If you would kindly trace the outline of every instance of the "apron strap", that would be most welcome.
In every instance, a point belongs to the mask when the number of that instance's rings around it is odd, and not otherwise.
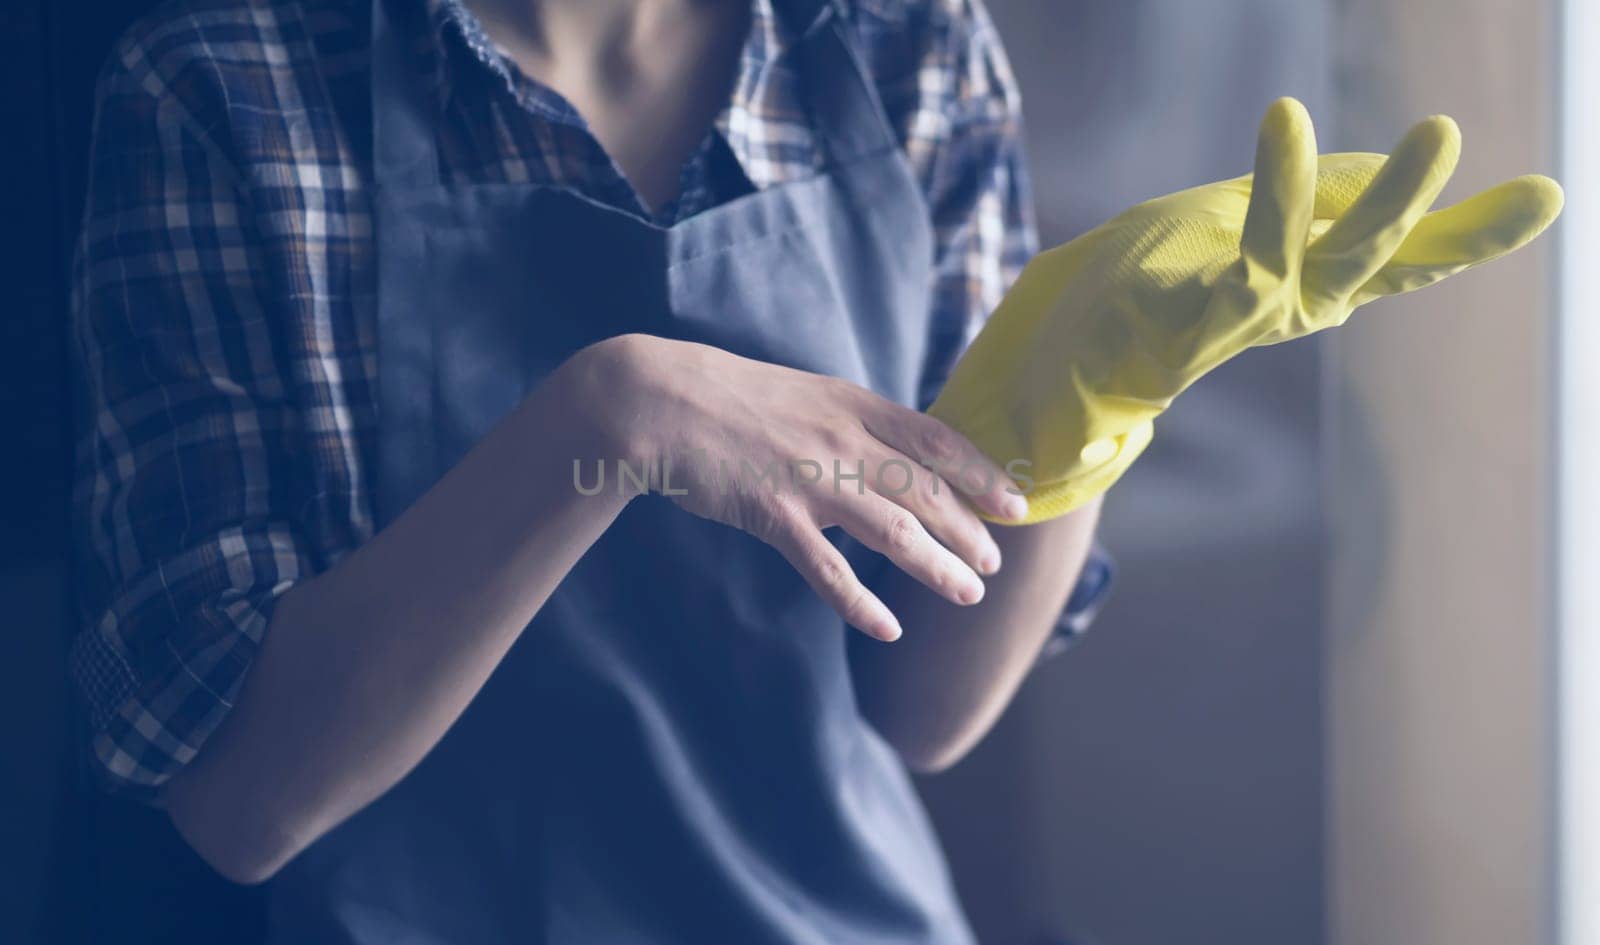
[[[808,0],[797,5],[802,9],[821,7],[811,25],[803,34],[799,50],[803,84],[807,89],[815,128],[824,149],[824,169],[899,147],[898,140],[851,36],[851,26],[844,0]]]
[[[430,97],[422,75],[407,52],[407,44],[385,9],[385,0],[373,0],[371,15],[371,59],[374,178],[380,185],[411,189],[437,186],[440,181],[434,125],[437,109]]]

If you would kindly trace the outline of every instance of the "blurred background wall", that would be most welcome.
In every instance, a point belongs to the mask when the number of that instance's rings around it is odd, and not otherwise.
[[[1458,945],[1556,941],[1557,767],[1552,720],[1556,710],[1555,541],[1564,498],[1556,493],[1556,240],[1547,238],[1505,259],[1414,296],[1393,300],[1329,339],[1328,511],[1332,523],[1327,660],[1331,941],[1339,945],[1369,942]],[[1581,185],[1583,168],[1556,168],[1559,4],[1545,0],[1344,0],[1337,37],[1338,112],[1347,136],[1370,146],[1392,140],[1419,116],[1443,111],[1463,128],[1463,160],[1441,200],[1449,203],[1517,174],[1542,171]]]
[[[1560,634],[1553,615],[1562,602],[1600,599],[1596,574],[1555,567],[1582,527],[1572,515],[1575,492],[1597,486],[1569,473],[1557,492],[1557,455],[1589,456],[1588,470],[1600,469],[1593,409],[1556,401],[1554,238],[1415,298],[1376,304],[1328,338],[1248,354],[1189,392],[1159,425],[1155,447],[1108,498],[1105,536],[1125,565],[1116,597],[1079,650],[1039,670],[993,740],[964,768],[927,785],[975,919],[993,944],[1066,939],[1134,945],[1183,942],[1451,945],[1599,941],[1600,816],[1573,785],[1600,783],[1594,732],[1600,643],[1570,604]],[[1045,242],[1073,237],[1133,201],[1250,168],[1255,120],[1271,97],[1293,93],[1311,105],[1322,150],[1387,150],[1414,119],[1441,111],[1463,126],[1466,155],[1445,202],[1517,173],[1556,171],[1557,109],[1592,127],[1593,99],[1562,81],[1556,40],[1562,16],[1600,20],[1558,0],[1142,0],[1052,3],[990,0],[1023,87]],[[1562,756],[1555,748],[1558,664],[1568,675],[1567,713]],[[1592,376],[1594,347],[1564,353],[1573,375]],[[1575,274],[1594,269],[1575,243],[1566,253]],[[1568,41],[1569,71],[1591,52]],[[1568,297],[1574,323],[1594,316]],[[1579,850],[1578,820],[1592,839]]]
[[[1108,497],[1102,536],[1121,565],[1117,588],[1096,626],[1078,648],[1039,668],[994,735],[956,770],[924,782],[972,916],[987,943],[1017,945],[1060,938],[1122,945],[1320,942],[1324,924],[1323,762],[1321,677],[1323,533],[1319,500],[1320,411],[1317,341],[1242,356],[1190,391],[1160,421],[1153,447]],[[1341,145],[1331,107],[1331,4],[1317,0],[989,1],[1022,89],[1040,224],[1046,246],[1072,238],[1139,200],[1250,170],[1260,113],[1278,95],[1293,95],[1307,102],[1326,148]]]
[[[117,35],[157,0],[5,0],[0,8],[0,251],[0,530],[0,943],[229,943],[242,941],[235,931],[256,921],[254,898],[214,877],[153,809],[103,796],[87,782],[66,747],[75,721],[67,694],[65,655],[71,629],[66,560],[70,398],[66,383],[67,270],[81,211],[94,83]],[[125,932],[128,915],[151,917],[137,936]],[[91,842],[100,833],[119,838],[117,845]]]
[[[0,337],[0,430],[5,438],[0,454],[0,720],[4,754],[0,758],[0,915],[0,941],[32,941],[42,934],[52,887],[64,874],[70,824],[61,814],[67,788],[65,673],[65,511],[66,505],[65,276],[68,206],[62,105],[48,1],[18,0],[0,5],[0,127],[6,129],[0,165]],[[72,118],[73,125],[87,127],[87,116]]]

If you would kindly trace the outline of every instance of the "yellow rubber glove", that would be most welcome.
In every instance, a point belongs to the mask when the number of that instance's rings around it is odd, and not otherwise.
[[[1317,155],[1310,117],[1297,101],[1282,98],[1269,107],[1261,126],[1254,175],[1190,189],[1140,204],[1079,238],[1033,257],[958,365],[929,412],[960,431],[1028,486],[1031,523],[1061,515],[1105,492],[1151,440],[1152,420],[1197,378],[1247,348],[1293,339],[1345,322],[1355,307],[1379,297],[1415,290],[1516,249],[1545,229],[1561,211],[1563,192],[1552,179],[1534,175],[1510,180],[1447,209],[1426,213],[1454,169],[1460,150],[1459,130],[1451,119],[1438,115],[1413,126],[1389,158],[1372,154]]]

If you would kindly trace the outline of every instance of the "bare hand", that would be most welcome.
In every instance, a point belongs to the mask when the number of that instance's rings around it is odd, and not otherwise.
[[[963,436],[939,421],[842,380],[742,358],[709,346],[628,334],[589,348],[590,376],[605,408],[592,410],[606,440],[631,467],[655,472],[648,488],[666,494],[688,512],[744,530],[777,549],[848,623],[883,641],[901,635],[897,618],[859,579],[845,558],[822,534],[836,525],[940,595],[957,604],[975,604],[985,593],[981,577],[998,571],[1001,553],[972,505],[1000,519],[1021,519],[1027,507],[1014,481]]]

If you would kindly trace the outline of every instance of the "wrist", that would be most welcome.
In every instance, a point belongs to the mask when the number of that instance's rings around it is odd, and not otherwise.
[[[650,364],[661,339],[641,334],[624,334],[591,344],[578,352],[558,372],[559,397],[578,431],[578,439],[589,459],[628,463],[641,468],[657,455],[652,426],[643,420],[644,408],[650,401]]]

